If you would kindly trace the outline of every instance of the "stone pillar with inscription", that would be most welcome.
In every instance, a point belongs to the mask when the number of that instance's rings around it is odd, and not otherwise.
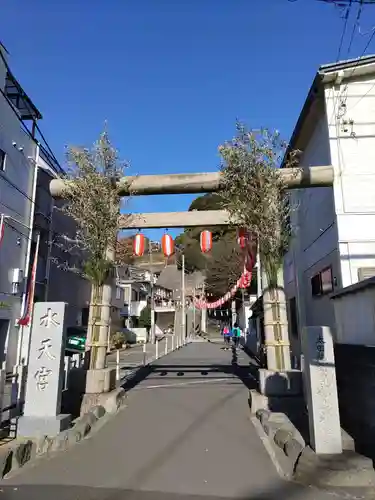
[[[64,358],[66,334],[65,329],[65,313],[67,304],[60,302],[37,302],[34,307],[32,326],[25,399],[24,413],[18,422],[18,436],[35,437],[41,435],[55,435],[70,426],[71,416],[61,414],[61,402],[64,374]]]
[[[317,454],[342,454],[342,442],[338,400],[333,343],[331,329],[327,326],[310,326],[303,329],[302,340],[302,345],[304,357],[304,374],[305,394],[307,402],[311,446]]]

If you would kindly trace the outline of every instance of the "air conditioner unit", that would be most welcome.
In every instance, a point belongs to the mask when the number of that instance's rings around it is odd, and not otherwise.
[[[12,287],[12,292],[10,292],[14,295],[18,295],[20,293],[21,285],[23,282],[23,270],[19,268],[14,268],[9,271],[10,276],[10,280]]]

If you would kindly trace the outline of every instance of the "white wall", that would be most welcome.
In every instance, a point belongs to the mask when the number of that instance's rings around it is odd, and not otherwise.
[[[18,336],[18,328],[14,326],[15,319],[19,318],[21,298],[11,296],[11,280],[9,280],[9,270],[15,268],[21,268],[24,272],[28,237],[28,229],[31,206],[32,185],[34,172],[33,159],[35,158],[36,146],[33,140],[23,131],[15,113],[0,93],[0,147],[6,154],[6,167],[4,172],[0,172],[0,212],[10,217],[9,222],[15,229],[6,226],[0,253],[0,301],[10,304],[10,309],[0,309],[0,318],[10,319],[10,327],[7,360],[7,369],[11,370],[16,361],[16,355]],[[0,86],[4,90],[6,70],[0,58]],[[22,152],[17,149],[22,146],[24,148]],[[11,144],[16,142],[16,148]]]
[[[341,268],[342,272],[342,286],[348,286],[358,281],[358,268],[365,267],[375,267],[375,77],[349,83],[346,87],[346,82],[337,89],[326,89],[327,112],[329,117],[333,117],[330,121],[330,141],[332,164],[335,170],[335,181],[334,186]],[[353,122],[345,125],[344,121]]]
[[[335,221],[334,198],[333,188],[312,188],[291,192],[293,210],[292,219],[295,234],[289,251],[284,260],[284,272],[285,290],[287,299],[297,296],[297,307],[299,307],[299,332],[303,325],[321,324],[322,318],[324,318],[324,324],[334,325],[334,315],[333,306],[326,296],[318,297],[312,297],[310,280],[313,275],[330,265],[337,271],[337,230]],[[301,157],[301,166],[318,166],[331,164],[326,114],[323,105],[309,135],[309,139]],[[299,339],[290,335],[293,352],[298,355],[300,349]]]
[[[302,166],[327,165],[331,164],[334,169],[334,183],[333,188],[306,189],[292,192],[292,199],[297,208],[291,220],[297,228],[296,236],[284,262],[285,289],[288,298],[296,295],[299,287],[299,322],[303,325],[313,325],[322,324],[335,327],[334,305],[327,295],[312,297],[310,280],[313,275],[331,265],[335,282],[335,290],[358,282],[358,269],[364,267],[375,268],[375,77],[351,83],[345,82],[338,88],[325,88],[325,109],[321,108],[319,118],[305,122],[305,127],[313,127],[309,134],[307,146],[303,148]],[[298,342],[294,342],[294,347],[298,347]]]
[[[332,301],[334,305],[336,321],[336,328],[334,334],[336,342],[347,344],[358,345],[375,346],[375,317],[374,312],[375,294],[375,290],[374,286],[367,286],[353,293],[348,293],[337,296]]]

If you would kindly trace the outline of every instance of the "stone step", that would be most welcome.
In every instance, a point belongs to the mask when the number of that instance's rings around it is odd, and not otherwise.
[[[353,438],[343,429],[341,429],[342,442],[342,446],[344,451],[355,451],[355,443]]]

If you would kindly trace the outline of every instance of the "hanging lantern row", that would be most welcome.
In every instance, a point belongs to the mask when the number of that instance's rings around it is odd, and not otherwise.
[[[213,242],[212,233],[207,230],[203,230],[200,235],[200,247],[203,254],[209,253],[212,249]],[[133,243],[133,254],[138,257],[143,256],[145,249],[145,236],[141,233],[137,233],[134,238]],[[166,257],[170,257],[174,252],[174,241],[172,237],[168,234],[164,234],[161,243],[163,252]],[[237,240],[238,244],[242,249],[246,248],[250,239],[249,231],[241,227],[238,231],[238,236]]]
[[[138,257],[143,256],[145,251],[145,236],[141,233],[137,233],[133,240],[133,254]],[[162,242],[161,244],[163,252],[166,257],[170,257],[174,252],[174,240],[169,234],[165,234],[162,238]]]

